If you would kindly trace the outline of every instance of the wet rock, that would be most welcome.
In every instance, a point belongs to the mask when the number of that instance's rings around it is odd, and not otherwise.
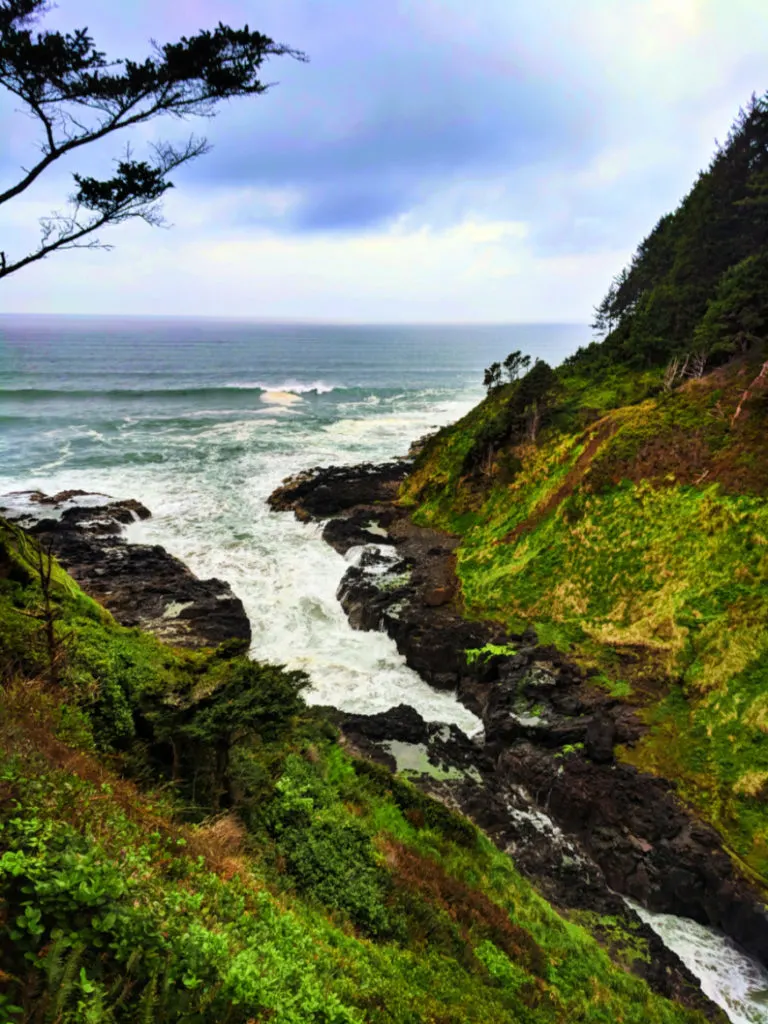
[[[84,590],[107,608],[122,625],[141,627],[173,645],[193,648],[215,646],[229,640],[239,641],[243,649],[247,649],[251,640],[250,624],[241,601],[236,597],[228,583],[217,579],[200,580],[180,561],[158,545],[129,544],[122,535],[125,525],[150,516],[149,510],[137,500],[127,500],[75,506],[64,509],[58,519],[46,518],[34,521],[19,513],[18,520],[47,547]],[[73,491],[64,491],[50,499],[43,495],[35,500],[36,504],[55,506],[84,495]]]
[[[652,910],[680,915],[723,930],[764,963],[768,957],[768,915],[761,900],[745,879],[738,875],[716,832],[695,818],[677,801],[671,782],[645,774],[628,765],[596,762],[575,750],[560,757],[527,740],[514,743],[499,755],[498,770],[510,780],[525,785],[546,808],[558,825],[577,840],[602,869],[611,888],[632,897]]]
[[[391,545],[395,542],[386,531],[386,523],[391,516],[377,514],[375,510],[363,510],[345,518],[335,518],[328,521],[323,530],[323,540],[341,554],[345,554],[353,547],[375,544],[382,545]]]
[[[439,607],[450,603],[455,595],[455,587],[440,586],[426,591],[422,599],[424,604],[428,607]]]
[[[637,958],[629,965],[631,970],[645,979],[657,992],[703,1012],[709,1020],[723,1022],[720,1011],[703,996],[693,975],[612,889],[600,865],[579,840],[565,833],[538,805],[532,793],[497,768],[484,743],[470,740],[454,727],[425,722],[412,708],[402,705],[383,713],[372,715],[355,715],[339,711],[332,712],[351,750],[394,771],[393,742],[413,745],[423,752],[424,769],[406,772],[409,779],[420,789],[470,818],[500,849],[514,857],[515,865],[557,909],[578,921],[589,921],[597,938],[611,950],[616,941],[616,925],[631,933],[634,941],[647,943],[648,959]],[[601,916],[611,923],[601,931]],[[587,911],[587,919],[578,915]]]
[[[30,493],[30,501],[41,504],[57,505],[77,497],[92,496],[95,492],[89,492],[79,489],[72,489],[59,492],[52,496],[45,495],[43,492],[38,491]]]
[[[600,714],[593,718],[587,728],[585,738],[585,748],[588,756],[597,763],[611,763],[614,759],[613,751],[616,734],[616,726],[612,718],[606,714]]]
[[[406,460],[379,465],[367,464],[351,467],[318,467],[288,479],[268,498],[268,505],[275,511],[290,510],[321,519],[337,515],[347,509],[394,499],[410,465]]]
[[[342,712],[339,717],[345,733],[356,733],[374,741],[395,740],[413,744],[426,743],[429,737],[429,731],[426,723],[420,714],[410,706],[401,704],[384,712],[370,715],[356,715]]]

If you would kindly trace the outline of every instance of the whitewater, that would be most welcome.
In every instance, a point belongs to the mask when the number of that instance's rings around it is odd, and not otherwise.
[[[371,713],[407,702],[429,720],[452,722],[471,734],[478,720],[449,694],[433,690],[410,670],[386,635],[351,630],[334,594],[349,562],[320,540],[320,528],[268,510],[265,499],[284,478],[312,466],[386,460],[406,453],[411,441],[463,415],[480,399],[483,368],[516,348],[555,364],[590,338],[580,325],[518,325],[418,327],[282,324],[173,319],[0,316],[0,494],[38,488],[50,493],[74,487],[142,501],[154,513],[151,519],[129,527],[130,540],[162,544],[200,576],[226,579],[243,602],[253,628],[252,656],[306,670],[312,679],[311,702]],[[702,980],[704,990],[726,1010],[733,1024],[768,1024],[768,975],[718,933],[678,918],[647,914],[651,924]]]

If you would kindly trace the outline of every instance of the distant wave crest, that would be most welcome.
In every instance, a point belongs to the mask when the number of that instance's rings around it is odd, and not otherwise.
[[[218,385],[204,385],[188,387],[111,388],[105,389],[60,388],[56,389],[18,388],[0,389],[0,397],[17,401],[68,400],[75,398],[110,398],[128,400],[175,398],[208,398],[232,396],[233,391],[257,394],[286,392],[299,395],[314,393],[319,395],[339,391],[359,391],[370,392],[372,388],[345,387],[317,381],[309,383],[287,382],[272,384],[264,382],[234,382]]]
[[[272,384],[259,381],[253,382],[231,382],[222,386],[227,389],[250,390],[268,392],[287,392],[297,394],[315,393],[324,394],[339,390],[342,391],[350,389],[341,385],[329,384],[322,381],[317,381],[310,383],[303,383],[292,380],[281,383]]]

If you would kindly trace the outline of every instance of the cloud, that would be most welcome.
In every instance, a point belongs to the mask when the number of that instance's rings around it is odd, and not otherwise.
[[[167,204],[174,230],[150,236],[136,224],[109,233],[115,253],[62,256],[3,283],[3,307],[24,309],[44,298],[50,309],[90,308],[183,313],[191,299],[208,312],[252,314],[375,318],[586,319],[608,282],[660,215],[676,205],[751,91],[764,92],[768,24],[761,0],[491,0],[470,6],[463,0],[264,0],[255,12],[252,0],[129,0],[117,6],[69,0],[50,15],[60,25],[89,24],[103,48],[141,56],[149,36],[168,39],[218,21],[252,25],[310,53],[309,65],[282,59],[267,65],[264,78],[281,83],[262,97],[226,105],[205,128],[215,147],[210,155],[180,172]],[[35,218],[57,204],[69,188],[69,170],[103,168],[121,146],[115,141],[60,173],[52,174],[7,216],[0,210],[1,249],[28,245]],[[0,100],[0,130],[9,141],[0,157],[0,177],[4,180],[31,154],[32,124]],[[170,122],[145,131],[136,144],[163,133],[177,138],[188,126]],[[98,296],[83,283],[99,281]]]
[[[623,253],[601,253],[588,257],[537,257],[531,250],[525,223],[466,221],[440,230],[410,227],[403,221],[384,230],[376,229],[345,236],[338,233],[280,235],[268,230],[250,231],[204,240],[191,229],[149,236],[139,225],[128,228],[119,253],[72,253],[66,296],[61,293],[57,281],[61,265],[50,259],[33,274],[13,280],[14,310],[36,310],[41,294],[57,294],[59,311],[106,313],[116,309],[154,313],[177,311],[189,314],[393,322],[479,321],[586,321],[589,308],[585,301],[591,274],[609,275]],[[125,275],[126,262],[132,267],[129,279]]]

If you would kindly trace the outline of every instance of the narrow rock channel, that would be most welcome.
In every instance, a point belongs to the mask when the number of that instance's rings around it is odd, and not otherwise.
[[[424,721],[405,705],[378,716],[337,716],[348,742],[363,754],[409,774],[417,785],[467,814],[510,854],[546,897],[566,913],[589,922],[610,950],[613,938],[596,917],[615,919],[646,943],[647,955],[635,958],[631,966],[661,992],[695,1005],[695,983],[736,1022],[768,1022],[764,965],[768,959],[768,916],[759,894],[735,870],[716,833],[689,813],[675,798],[673,785],[615,761],[614,746],[637,740],[643,727],[631,708],[590,686],[582,671],[554,649],[539,645],[534,631],[508,636],[496,624],[465,621],[457,610],[452,538],[414,526],[392,498],[406,468],[397,462],[386,466],[315,470],[286,482],[269,500],[275,510],[293,510],[301,519],[327,520],[322,536],[352,561],[337,594],[353,628],[388,632],[409,664],[434,687],[456,691],[460,700],[483,720],[484,735],[470,742],[457,730]],[[490,655],[468,664],[467,651],[483,649]]]

